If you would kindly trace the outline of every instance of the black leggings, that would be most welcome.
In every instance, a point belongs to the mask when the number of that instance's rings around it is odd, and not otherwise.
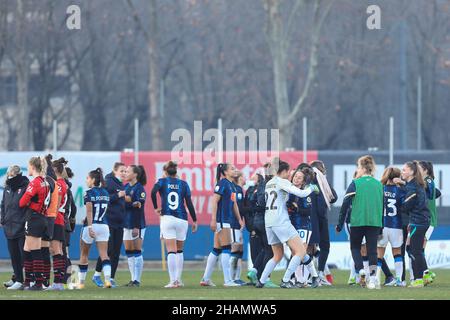
[[[15,277],[15,281],[22,283],[24,282],[23,271],[23,262],[24,252],[23,248],[24,248],[25,237],[21,237],[16,239],[7,239],[9,253],[11,258],[11,261]]]
[[[369,259],[369,266],[377,266],[377,241],[380,230],[379,227],[368,226],[356,227],[350,226],[350,237],[351,251],[353,259],[355,263],[355,269],[357,273],[363,268],[363,261],[361,253],[361,244],[364,236],[366,240],[366,244],[367,252]]]
[[[261,249],[259,253],[254,262],[254,266],[257,270],[257,275],[258,279],[260,279],[266,264],[273,256],[273,251],[271,245],[269,245],[265,228],[264,217],[260,214],[256,214],[254,220],[254,226],[257,237],[259,238]]]
[[[407,225],[402,227],[403,231],[403,243],[401,247],[401,253],[403,260],[403,268],[402,281],[405,281],[406,269],[405,257],[406,253],[406,244],[408,233],[408,229]]]
[[[422,279],[424,271],[427,269],[423,247],[425,236],[428,226],[411,226],[410,237],[410,243],[408,248],[407,246],[407,252],[412,262],[413,271],[414,275],[414,279]]]
[[[123,242],[123,228],[114,228],[110,226],[109,228],[110,232],[110,235],[108,243],[108,256],[111,262],[111,278],[114,279],[118,265],[121,249]],[[100,256],[97,261],[96,269],[97,273],[102,271],[102,261]]]
[[[328,258],[330,247],[330,239],[329,234],[328,221],[327,217],[323,217],[319,216],[318,218],[319,224],[320,240],[319,242],[320,252],[318,264],[318,271],[324,271],[326,263]]]

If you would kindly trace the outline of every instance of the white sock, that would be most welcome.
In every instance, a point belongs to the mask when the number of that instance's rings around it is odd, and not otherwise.
[[[277,264],[273,258],[266,263],[266,264],[260,279],[260,281],[262,284],[266,283],[268,279],[270,274],[272,273],[275,268]]]
[[[306,265],[306,268],[308,272],[309,275],[310,273],[312,277],[317,277],[318,275],[317,276],[317,271],[315,266],[314,263],[310,262],[310,263]],[[305,259],[304,260],[305,262]]]
[[[134,274],[135,278],[136,281],[141,282],[141,277],[143,269],[143,265],[144,263],[142,254],[137,255],[139,256],[135,256],[135,270]]]
[[[80,282],[81,283],[83,284],[84,283],[86,278],[87,272],[83,272],[79,271],[78,274]]]
[[[355,265],[353,261],[351,263],[350,278],[355,278],[356,276]]]
[[[287,282],[290,281],[292,274],[294,274],[294,273],[301,262],[301,258],[298,256],[293,256],[290,261],[287,269],[283,277],[283,282]]]
[[[94,277],[101,276],[101,272],[95,271],[94,276]]]
[[[396,278],[398,279],[402,279],[403,273],[403,261],[402,257],[398,257],[400,258],[395,258],[395,268]]]
[[[222,269],[224,277],[224,283],[229,283],[231,280],[230,261],[230,255],[229,251],[225,250],[222,253],[221,259]]]
[[[212,273],[213,272],[218,259],[218,255],[214,254],[216,253],[211,252],[208,257],[207,262],[206,268],[203,276],[203,280],[208,281],[206,280],[210,280]]]
[[[377,266],[376,276],[377,280],[381,282],[381,274],[382,270],[381,266]]]
[[[129,256],[128,259],[128,263],[129,269],[131,276],[131,281],[135,281],[135,257],[133,256]]]
[[[234,280],[240,280],[241,278],[242,259],[238,258],[237,260],[237,264],[236,267]]]
[[[176,254],[172,252],[169,252],[167,256],[168,274],[169,272],[170,282],[173,283],[177,278],[177,267]]]
[[[183,268],[184,262],[184,253],[182,252],[176,254],[176,271],[177,269],[176,278],[177,280],[181,281],[182,277]]]
[[[235,279],[238,259],[237,258],[236,256],[232,255],[231,255],[229,260],[230,266],[230,273],[231,279]]]
[[[299,265],[296,270],[295,272],[295,276],[298,283],[299,282],[304,283],[304,281],[305,283],[303,274],[304,266],[305,265]]]
[[[103,265],[102,269],[104,276],[105,281],[110,281],[111,275],[111,264],[109,263]]]
[[[326,275],[330,275],[331,273],[329,269],[328,264],[325,264],[324,273]]]
[[[363,261],[363,265],[366,276],[370,276],[369,261]]]

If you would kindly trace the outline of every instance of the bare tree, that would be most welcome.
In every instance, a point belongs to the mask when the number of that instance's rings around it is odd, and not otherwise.
[[[310,91],[311,86],[316,77],[318,49],[321,28],[326,17],[334,1],[323,1],[319,0],[314,2],[314,23],[311,34],[311,44],[308,70],[302,93],[293,105],[291,106],[288,96],[288,79],[287,74],[288,52],[291,40],[291,34],[295,17],[305,6],[305,1],[299,0],[295,2],[291,11],[286,25],[284,25],[281,9],[282,1],[278,0],[263,0],[264,6],[267,13],[267,19],[266,32],[270,49],[272,55],[277,118],[278,125],[281,139],[280,144],[281,149],[292,146],[292,139],[295,121],[297,121]],[[324,7],[324,13],[321,12],[321,7]]]

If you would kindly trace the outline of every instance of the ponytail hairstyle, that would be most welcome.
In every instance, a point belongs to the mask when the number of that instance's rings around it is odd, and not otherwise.
[[[74,177],[74,174],[71,168],[70,167],[66,167],[65,170],[68,178],[70,179]]]
[[[163,170],[166,171],[169,176],[173,177],[177,175],[177,166],[178,166],[176,162],[171,160],[164,165]]]
[[[31,157],[29,161],[29,165],[33,167],[37,172],[39,175],[44,176],[45,176],[46,171],[47,167],[47,163],[45,158],[37,157]]]
[[[426,170],[429,177],[433,180],[435,179],[434,170],[432,162],[426,161],[419,161],[419,163],[422,168],[422,169]]]
[[[52,162],[52,168],[54,169],[55,173],[60,174],[58,175],[63,175],[66,164],[67,166],[68,161],[63,158],[61,158]]]
[[[415,161],[410,161],[405,164],[407,166],[413,171],[413,176],[417,183],[423,188],[425,188],[425,183],[424,178],[422,172],[420,168],[420,165],[418,161],[414,160]]]
[[[93,179],[94,181],[94,186],[99,187],[105,187],[105,182],[103,176],[103,172],[101,168],[98,168],[94,170],[89,172],[89,177]]]
[[[369,155],[365,155],[367,156],[360,157],[357,162],[359,167],[363,168],[366,173],[367,174],[372,176],[374,175],[376,166],[375,161],[373,157]]]
[[[222,179],[220,178],[225,177],[225,173],[228,169],[229,168],[229,164],[227,163],[219,163],[216,170],[216,183],[217,183]]]
[[[137,176],[136,178],[139,183],[143,186],[145,186],[147,182],[147,178],[146,173],[144,166],[140,165],[132,165],[129,167],[131,167],[133,171]]]
[[[385,169],[383,175],[381,179],[381,183],[384,185],[388,185],[388,183],[392,183],[393,179],[396,178],[400,178],[401,176],[401,170],[395,167],[389,167]]]

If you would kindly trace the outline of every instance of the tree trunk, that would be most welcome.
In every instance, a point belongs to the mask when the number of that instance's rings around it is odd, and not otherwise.
[[[25,27],[26,19],[22,0],[17,0],[17,14],[16,21],[17,43],[16,66],[17,88],[18,119],[18,149],[21,151],[29,150],[30,146],[29,139],[29,118],[28,95],[28,87],[29,69],[26,49],[25,32]]]

